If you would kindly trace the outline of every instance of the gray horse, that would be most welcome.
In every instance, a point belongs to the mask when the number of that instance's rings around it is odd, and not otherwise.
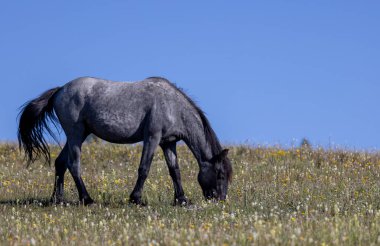
[[[64,174],[68,168],[78,189],[80,201],[87,205],[93,202],[86,189],[80,174],[80,164],[81,146],[88,135],[92,133],[102,139],[114,143],[134,143],[143,141],[143,147],[137,182],[130,196],[130,202],[137,204],[142,204],[141,197],[142,189],[150,168],[154,153],[158,145],[162,148],[174,187],[174,203],[180,205],[188,203],[182,187],[180,172],[177,160],[176,143],[181,140],[185,142],[195,156],[199,165],[198,181],[206,199],[226,199],[228,184],[231,178],[232,170],[231,164],[227,156],[228,150],[222,148],[208,120],[200,108],[181,90],[164,78],[152,77],[139,82],[130,83],[109,81],[96,78],[84,77],[73,80],[62,87],[58,87],[47,91],[37,98],[26,103],[21,110],[18,131],[19,144],[24,150],[29,163],[42,156],[50,164],[50,153],[48,144],[43,135],[45,130],[54,137],[53,133],[49,127],[49,120],[55,124],[60,123],[67,137],[67,141],[61,152],[55,161],[55,183],[52,198],[53,202],[59,203],[63,200]]]

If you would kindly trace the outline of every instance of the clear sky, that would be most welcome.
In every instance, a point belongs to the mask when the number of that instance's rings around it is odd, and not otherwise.
[[[1,0],[0,5],[0,141],[15,141],[16,137],[18,107],[48,89],[65,83],[79,76],[91,76],[124,81],[140,80],[150,76],[163,76],[176,83],[192,96],[206,112],[219,137],[224,143],[277,144],[288,145],[306,136],[313,144],[328,146],[329,143],[358,149],[380,149],[380,1],[321,0],[315,1],[256,1],[252,0],[238,1],[130,1],[126,0],[38,1],[19,1]]]

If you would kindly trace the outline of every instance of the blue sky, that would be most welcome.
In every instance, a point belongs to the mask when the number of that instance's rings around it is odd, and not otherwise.
[[[333,1],[329,0],[311,1],[128,1],[86,1],[0,1],[0,69],[1,73],[0,108],[0,141],[15,141],[17,124],[16,118],[19,106],[50,88],[67,82],[79,76],[91,76],[124,81],[140,80],[150,76],[163,76],[176,83],[193,97],[205,111],[221,140],[225,143],[276,144],[289,145],[306,136],[313,144],[327,146],[331,144],[360,149],[380,149],[380,1]]]

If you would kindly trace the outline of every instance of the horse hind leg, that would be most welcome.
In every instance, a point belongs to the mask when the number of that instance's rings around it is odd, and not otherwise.
[[[79,199],[82,204],[87,205],[94,203],[87,191],[87,190],[81,176],[80,169],[80,164],[81,150],[82,144],[87,136],[87,134],[85,134],[84,127],[78,127],[70,131],[74,134],[67,134],[68,142],[68,154],[69,158],[68,159],[67,166],[73,178],[77,188],[79,196]],[[75,136],[80,136],[79,138]]]
[[[62,202],[63,201],[64,193],[64,175],[67,169],[68,154],[67,150],[68,150],[67,144],[66,143],[64,147],[55,161],[55,177],[54,188],[53,193],[51,197],[51,202],[58,204]]]
[[[162,144],[161,143],[161,147],[163,151],[165,158],[169,171],[169,173],[172,179],[174,188],[174,205],[186,205],[189,203],[186,197],[185,196],[182,185],[180,171],[177,159],[176,146],[176,142],[170,142],[172,143]]]

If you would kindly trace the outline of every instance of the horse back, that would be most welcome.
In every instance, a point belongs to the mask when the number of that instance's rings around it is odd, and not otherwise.
[[[154,78],[132,83],[122,82],[116,82],[88,77],[79,78],[68,83],[57,93],[54,104],[55,110],[65,131],[65,126],[81,125],[85,125],[88,131],[110,142],[125,143],[137,142],[143,140],[145,132],[154,132],[161,131],[163,138],[167,138],[176,137],[184,134],[184,119],[188,120],[189,113],[194,115],[191,105],[187,101],[169,82],[164,79],[160,79]]]

